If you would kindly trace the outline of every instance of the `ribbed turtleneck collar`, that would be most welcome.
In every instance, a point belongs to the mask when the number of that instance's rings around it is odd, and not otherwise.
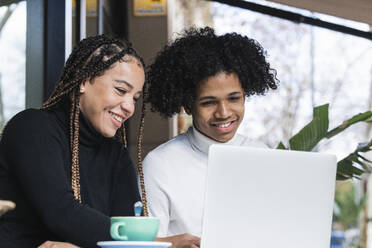
[[[98,145],[102,143],[105,138],[105,137],[95,130],[88,120],[84,117],[83,113],[80,110],[79,119],[79,143],[87,147],[93,147]],[[63,103],[56,111],[57,117],[66,128],[69,129],[70,109],[70,103]]]
[[[96,146],[102,143],[105,138],[105,137],[95,130],[93,126],[90,123],[85,117],[81,111],[80,110],[79,119],[79,140],[80,144],[82,144],[88,147],[92,146]]]
[[[196,129],[192,127],[190,127],[187,132],[187,135],[193,148],[193,149],[198,150],[204,154],[208,156],[209,148],[212,144],[217,144],[236,145],[240,145],[243,141],[243,137],[236,133],[235,134],[233,138],[227,142],[223,143],[213,140],[201,133]]]

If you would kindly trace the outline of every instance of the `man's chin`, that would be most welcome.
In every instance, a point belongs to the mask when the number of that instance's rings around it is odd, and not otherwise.
[[[229,141],[233,138],[235,133],[234,134],[228,133],[230,134],[222,135],[217,135],[211,138],[218,142],[223,143],[225,143]]]

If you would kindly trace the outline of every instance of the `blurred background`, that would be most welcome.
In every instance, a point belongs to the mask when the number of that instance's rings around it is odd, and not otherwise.
[[[372,14],[372,3],[361,0],[347,1],[322,0],[307,1],[303,0],[251,1],[153,0],[129,0],[125,1],[103,0],[32,0],[26,1],[0,0],[0,130],[13,115],[26,108],[39,106],[48,97],[57,81],[65,61],[75,43],[86,36],[105,33],[130,40],[149,63],[162,46],[179,35],[185,28],[211,26],[220,34],[236,32],[257,40],[266,50],[270,64],[276,69],[280,87],[264,96],[254,96],[247,99],[245,117],[238,131],[253,139],[262,141],[274,149],[280,141],[287,145],[289,139],[311,120],[313,107],[329,103],[330,128],[335,127],[358,113],[372,109]],[[333,227],[335,247],[372,247],[371,209],[369,175],[365,174],[359,179],[337,182]],[[147,113],[145,129],[144,153],[184,131],[192,124],[191,117],[182,112],[170,119],[163,119],[155,113]],[[356,149],[358,143],[370,141],[372,136],[371,124],[359,122],[333,139],[322,141],[314,150],[335,154],[341,159]],[[134,159],[139,113],[127,125],[130,149]]]

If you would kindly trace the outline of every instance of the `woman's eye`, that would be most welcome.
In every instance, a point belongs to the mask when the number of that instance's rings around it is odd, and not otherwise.
[[[125,92],[127,91],[121,88],[115,88],[118,92],[118,93],[123,95],[123,94],[127,93]]]

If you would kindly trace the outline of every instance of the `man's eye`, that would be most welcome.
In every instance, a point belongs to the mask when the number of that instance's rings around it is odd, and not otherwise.
[[[242,97],[230,97],[229,100],[233,102],[239,101],[241,98]]]
[[[208,101],[204,102],[201,102],[200,105],[203,106],[209,106],[214,104],[216,102],[212,101]]]

